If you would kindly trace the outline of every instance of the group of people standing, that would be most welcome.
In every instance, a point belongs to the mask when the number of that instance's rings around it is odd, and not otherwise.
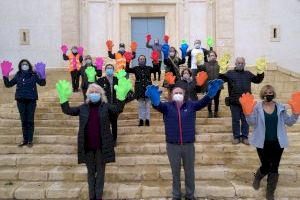
[[[130,46],[131,50],[126,52],[124,43],[119,44],[119,49],[116,53],[112,53],[113,43],[109,39],[106,43],[108,51],[108,57],[115,60],[116,64],[104,64],[104,59],[100,57],[93,60],[90,55],[83,56],[83,48],[74,46],[68,55],[68,46],[62,45],[63,60],[68,60],[72,83],[61,79],[56,86],[63,113],[73,116],[79,116],[78,147],[78,163],[86,163],[88,174],[89,195],[90,199],[102,199],[105,179],[105,164],[116,161],[114,148],[117,144],[117,124],[118,116],[122,113],[126,103],[136,99],[139,104],[139,121],[138,126],[150,126],[150,106],[162,114],[165,126],[167,155],[171,166],[173,180],[172,187],[172,196],[174,200],[182,198],[180,175],[182,161],[185,174],[185,199],[195,199],[195,174],[194,170],[195,160],[195,154],[196,112],[207,106],[209,118],[219,117],[219,100],[224,81],[228,83],[228,95],[225,99],[226,105],[230,107],[232,119],[233,144],[242,143],[255,146],[262,165],[256,171],[253,183],[253,189],[259,189],[262,178],[268,175],[266,199],[273,200],[279,176],[278,171],[281,155],[288,144],[285,126],[291,126],[296,122],[300,113],[300,92],[294,93],[289,103],[292,109],[292,115],[287,114],[287,108],[282,104],[275,101],[276,93],[272,85],[267,85],[262,88],[260,94],[261,102],[256,103],[251,92],[251,83],[259,84],[263,81],[266,64],[265,59],[259,59],[256,64],[257,75],[245,70],[245,59],[241,57],[236,58],[234,69],[228,70],[230,56],[226,54],[217,60],[217,55],[210,42],[209,50],[202,48],[200,40],[196,40],[192,49],[188,50],[188,44],[184,40],[180,46],[181,56],[179,56],[175,47],[170,47],[168,35],[163,37],[164,43],[160,44],[158,38],[151,44],[151,35],[146,35],[146,47],[152,49],[151,57],[153,66],[146,66],[146,55],[138,55],[138,65],[130,68],[130,63],[136,56],[137,43],[132,42]],[[16,99],[22,123],[23,141],[19,144],[20,148],[25,145],[32,147],[33,143],[34,121],[34,114],[38,97],[36,85],[44,86],[46,82],[45,63],[36,63],[34,70],[29,60],[20,60],[18,73],[9,81],[9,75],[12,70],[12,63],[5,61],[1,63],[2,74],[5,86],[10,87],[16,85]],[[154,73],[154,80],[161,80],[161,63],[165,64],[165,74],[163,86],[168,91],[169,95],[165,102],[160,100],[161,92],[158,86],[152,85],[151,74]],[[80,75],[82,77],[81,86],[84,101],[82,105],[73,107],[69,105],[69,99],[73,92],[79,92]],[[248,141],[249,125],[254,126],[253,136]],[[130,73],[135,75],[134,89],[132,84],[128,77]],[[203,97],[199,101],[197,93],[204,93]],[[187,68],[180,69],[186,61],[187,56]],[[212,101],[214,101],[214,111],[212,111]]]

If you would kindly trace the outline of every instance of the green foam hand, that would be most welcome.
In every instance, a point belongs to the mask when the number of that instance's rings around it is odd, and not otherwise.
[[[68,101],[70,97],[72,94],[72,88],[71,83],[65,80],[59,80],[56,84],[56,90],[57,90],[60,101],[60,104],[62,104]]]
[[[88,82],[90,83],[94,83],[96,80],[96,73],[97,75],[95,68],[91,66],[90,66],[85,69],[86,76],[87,74]]]
[[[214,41],[212,37],[208,37],[206,43],[207,41],[207,44],[210,48],[213,47],[214,43]]]
[[[128,79],[124,78],[122,78],[118,80],[118,85],[115,85],[114,88],[116,91],[116,96],[118,100],[123,101],[126,99],[128,92],[132,90],[133,88],[132,82]]]
[[[126,72],[123,68],[122,70],[119,70],[116,74],[117,79],[119,80],[125,78],[126,80],[125,75],[126,77]]]

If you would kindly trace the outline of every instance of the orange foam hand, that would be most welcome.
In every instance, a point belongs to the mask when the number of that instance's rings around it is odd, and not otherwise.
[[[133,41],[132,43],[131,41],[131,50],[132,52],[136,52],[137,46],[137,42]]]
[[[208,77],[208,74],[204,71],[202,71],[198,73],[196,77],[196,81],[198,86],[200,86],[205,85],[203,84],[207,81]]]
[[[113,45],[114,47],[112,40],[107,40],[106,43],[106,45],[109,51],[112,51]]]
[[[169,39],[169,36],[168,35],[164,35],[164,39],[165,43],[168,43]]]
[[[171,72],[167,72],[165,75],[165,79],[167,82],[167,83],[171,85],[171,84],[175,84],[175,81],[176,77],[172,75],[174,74]]]
[[[254,96],[252,94],[248,93],[244,93],[239,99],[239,101],[242,107],[244,114],[247,116],[251,115],[253,111],[255,104],[256,106],[256,101],[254,100]]]
[[[296,92],[292,94],[292,98],[288,101],[288,103],[291,107],[292,109],[292,113],[298,115],[300,115],[300,92]]]

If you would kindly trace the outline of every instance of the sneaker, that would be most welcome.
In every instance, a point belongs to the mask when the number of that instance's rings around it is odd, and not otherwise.
[[[208,113],[208,118],[213,118],[213,114],[210,110]]]
[[[248,145],[249,145],[249,140],[246,138],[242,138],[241,141],[243,144]]]
[[[32,146],[33,148],[33,143],[32,142],[28,142],[27,147],[31,148]]]
[[[18,143],[18,147],[22,147],[28,144],[28,142],[26,141],[22,141],[19,145]]]
[[[147,119],[146,118],[145,124],[146,126],[150,126],[150,121]]]
[[[234,144],[235,145],[240,143],[240,139],[233,139],[232,144]]]
[[[139,126],[144,126],[144,121],[141,119],[140,119],[138,127]]]

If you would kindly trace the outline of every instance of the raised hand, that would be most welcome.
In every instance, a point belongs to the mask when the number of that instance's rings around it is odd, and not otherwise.
[[[83,55],[84,48],[80,46],[78,47],[77,48],[78,53],[80,56],[84,56]]]
[[[130,52],[128,52],[126,51],[123,56],[125,57],[127,63],[130,63],[133,57],[132,53]]]
[[[8,61],[3,61],[1,64],[2,75],[5,77],[9,77],[9,73],[13,70],[12,65],[12,63]]]
[[[69,99],[72,94],[72,88],[71,83],[65,80],[61,80],[56,83],[56,90],[57,90],[60,101],[60,104],[62,104],[68,101],[69,101]]]
[[[175,84],[175,80],[176,78],[173,74],[172,72],[167,72],[165,75],[165,80],[166,80],[168,84],[173,85],[171,84]]]
[[[205,85],[203,84],[207,81],[208,77],[208,74],[204,71],[202,71],[198,73],[196,77],[196,81],[198,86],[200,86]]]
[[[146,37],[147,44],[148,43],[151,41],[152,37],[149,33]]]
[[[155,50],[153,50],[151,54],[151,59],[154,61],[152,62],[156,64],[159,63],[159,52]]]
[[[256,101],[254,100],[254,96],[251,94],[247,92],[247,93],[242,94],[242,95],[239,99],[239,101],[242,107],[243,111],[243,113],[247,116],[251,115],[253,111],[255,104],[256,106]]]
[[[126,72],[123,68],[122,70],[119,70],[116,74],[117,79],[120,80],[124,78],[126,79]]]
[[[108,49],[108,51],[112,51],[112,49],[114,45],[112,41],[113,40],[107,40],[106,43],[106,45]]]
[[[208,84],[208,90],[207,95],[211,98],[213,98],[221,88],[224,82],[223,80],[219,79],[214,79],[216,80],[209,81]]]
[[[162,51],[164,55],[164,59],[167,59],[169,55],[169,52],[170,46],[166,43],[162,45]]]
[[[204,55],[201,53],[197,53],[196,56],[196,61],[197,65],[198,65],[202,64],[204,59]]]
[[[164,35],[164,38],[163,38],[166,44],[167,42],[168,44],[169,38],[169,36],[168,35]]]
[[[185,58],[187,53],[188,45],[186,41],[187,40],[182,40],[181,46],[180,49],[182,53],[182,58]]]
[[[61,47],[61,50],[63,54],[66,54],[68,50],[68,49],[67,45],[63,44]]]
[[[96,58],[95,64],[97,68],[97,70],[102,70],[104,61],[105,60],[101,57],[97,57],[99,58]]]
[[[136,52],[137,46],[138,46],[137,43],[138,42],[132,41],[131,44],[131,50],[132,52]]]
[[[213,47],[214,43],[214,41],[212,37],[208,37],[206,42],[207,42],[208,47],[211,48]]]
[[[46,79],[46,75],[45,70],[46,65],[42,62],[38,62],[40,63],[36,63],[35,66],[35,72],[39,75],[41,79]]]
[[[90,83],[94,83],[96,81],[96,77],[95,77],[97,73],[96,72],[95,68],[91,66],[90,66],[86,68],[85,71],[85,72],[87,76],[89,84]]]
[[[219,61],[220,62],[218,62],[220,67],[219,72],[221,74],[225,74],[227,72],[229,65],[228,60],[226,58],[222,57]]]
[[[292,94],[292,98],[288,101],[288,103],[291,107],[292,109],[292,113],[296,115],[300,115],[300,92],[296,92]]]
[[[128,92],[133,90],[133,86],[131,81],[130,80],[125,78],[122,78],[118,80],[118,85],[115,85],[114,88],[116,91],[116,98],[121,101],[124,101],[126,98],[128,94]]]
[[[162,92],[163,91],[159,91],[159,87],[157,86],[152,85],[148,85],[146,88],[146,90],[145,95],[150,98],[151,101],[154,106],[158,106],[160,103],[160,96]]]
[[[256,66],[257,74],[261,74],[264,73],[264,72],[266,69],[267,62],[265,58],[258,58],[256,61]]]

